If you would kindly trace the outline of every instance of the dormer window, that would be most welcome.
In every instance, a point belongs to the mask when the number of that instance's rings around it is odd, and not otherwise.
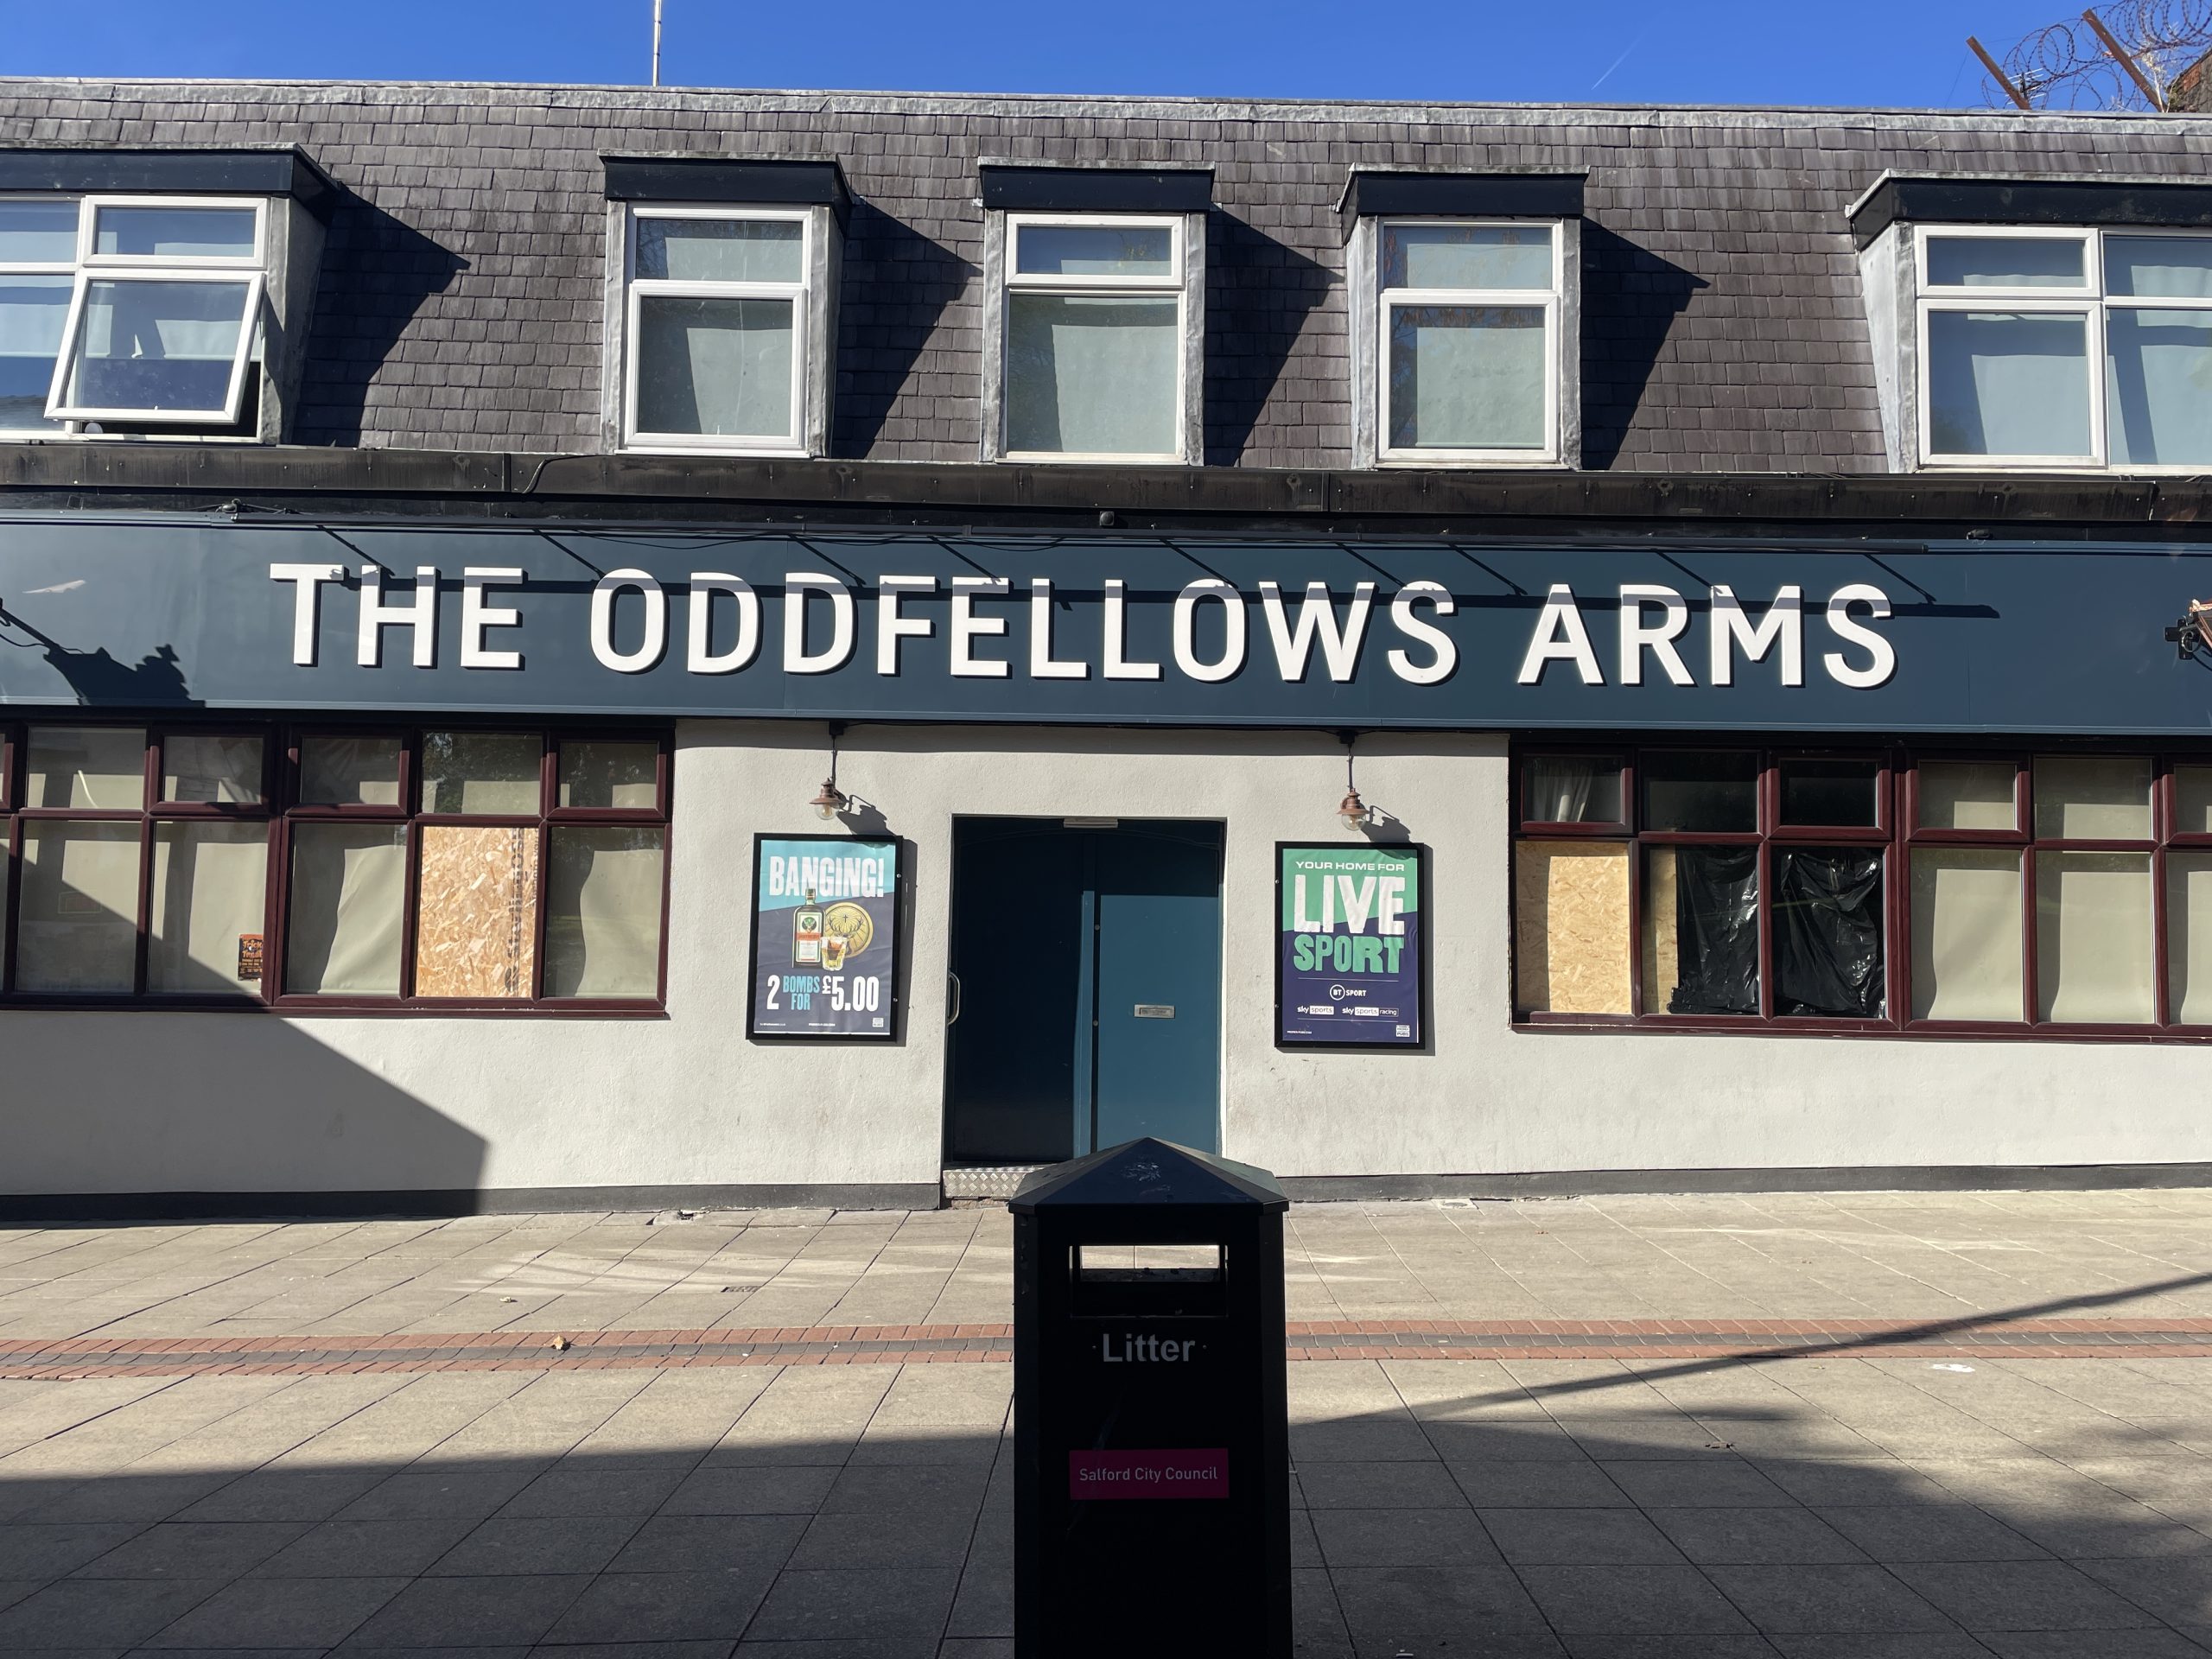
[[[2212,235],[2063,229],[1958,230],[1923,226],[1919,232],[1923,460],[1936,463],[2201,468],[2212,460]]]
[[[89,197],[0,199],[0,428],[67,432],[73,423],[229,425],[238,422],[248,362],[257,345],[264,257],[261,202]]]
[[[2202,472],[2212,461],[2212,188],[2187,181],[2037,177],[1979,179],[1885,175],[1849,210],[1866,303],[1885,445],[1893,467]]]
[[[1580,175],[1353,173],[1340,207],[1346,229],[1348,282],[1351,300],[1355,455],[1359,465],[1573,466],[1579,461],[1579,227],[1583,181]]]
[[[48,420],[231,424],[238,419],[249,357],[256,346],[263,282],[262,210],[260,203],[93,198],[82,204],[78,273],[46,411]]]
[[[828,453],[842,227],[850,200],[836,162],[608,156],[604,161],[608,205],[609,294],[604,432],[610,447],[651,453],[808,456]]]
[[[984,165],[982,172],[988,292],[986,326],[998,336],[984,371],[985,459],[1197,464],[1202,458],[1205,220],[1212,189],[1211,174]]]
[[[1181,459],[1183,276],[1180,229],[1175,219],[1083,219],[1010,214],[1006,232],[1012,251],[1007,275],[1004,388],[1004,448],[1010,457],[1105,456],[1174,461]]]
[[[1559,237],[1556,225],[1399,220],[1380,226],[1378,327],[1382,350],[1380,459],[1550,461],[1557,454],[1559,371]]]
[[[633,210],[627,322],[631,344],[624,438],[626,445],[801,452],[807,359],[808,230],[805,213],[768,213],[709,208],[639,207]]]
[[[328,179],[298,149],[264,150],[0,150],[0,436],[281,439],[302,364],[295,343],[303,335],[324,243],[321,218],[335,192]]]

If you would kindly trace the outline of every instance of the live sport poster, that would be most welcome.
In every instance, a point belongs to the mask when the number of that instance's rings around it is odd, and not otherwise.
[[[1423,921],[1425,849],[1421,848],[1278,844],[1277,1042],[1282,1046],[1419,1047],[1425,1040],[1425,944]]]
[[[899,887],[898,843],[893,840],[833,836],[756,836],[748,1035],[757,1038],[889,1039],[895,1033]]]

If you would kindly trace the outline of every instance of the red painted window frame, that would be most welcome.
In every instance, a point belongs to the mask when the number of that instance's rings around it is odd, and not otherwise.
[[[541,721],[465,720],[392,721],[128,721],[73,718],[67,714],[0,721],[0,850],[6,861],[5,904],[0,907],[0,1008],[161,1008],[359,1016],[446,1014],[507,1017],[664,1017],[669,941],[673,734],[667,727],[549,726]],[[439,824],[534,827],[539,835],[533,995],[512,999],[294,994],[282,990],[289,921],[292,831],[297,824],[331,822],[402,825],[406,861],[403,902],[401,985],[411,988],[415,976],[421,830]],[[57,820],[138,823],[140,845],[137,931],[132,991],[112,994],[22,992],[16,988],[25,823]],[[268,884],[263,918],[264,967],[258,990],[245,994],[157,993],[146,991],[155,825],[176,820],[260,822],[269,830]],[[656,988],[651,997],[549,997],[542,995],[552,837],[558,828],[653,827],[663,838]],[[534,734],[540,739],[539,806],[536,814],[480,815],[421,812],[421,745],[425,732]],[[95,728],[145,732],[143,793],[137,809],[41,809],[23,804],[22,779],[31,727]],[[389,734],[403,740],[397,805],[303,805],[298,803],[300,743],[309,736],[364,737]],[[159,801],[163,741],[175,734],[260,736],[264,745],[263,802],[259,806]],[[579,741],[651,743],[656,753],[655,804],[651,809],[571,808],[556,804],[561,744]]]
[[[1639,743],[1529,741],[1512,750],[1510,782],[1513,860],[1522,842],[1612,841],[1629,847],[1629,943],[1631,1014],[1553,1013],[1520,1006],[1517,973],[1511,976],[1514,1025],[1523,1029],[1652,1030],[2014,1040],[2212,1041],[2212,1027],[2171,1020],[2166,856],[2175,850],[2212,850],[2212,830],[2188,833],[2176,829],[2178,767],[2212,767],[2212,751],[2123,742],[2086,746],[2032,741],[1984,747],[1959,744],[1910,745],[1822,737],[1785,746],[1690,738]],[[2039,852],[2147,852],[2151,858],[2155,1020],[2144,1025],[2038,1020],[2035,863]],[[1646,1010],[1643,965],[1643,849],[1648,845],[1742,844],[1758,843],[1760,1014],[1742,1015],[1673,1014]],[[1885,1014],[1873,1019],[1776,1015],[1772,1011],[1772,853],[1777,845],[1878,846],[1884,852]],[[2018,851],[2022,858],[2023,1007],[2018,1021],[1938,1020],[1911,1017],[1911,867],[1912,849],[1936,845]],[[2140,841],[2037,836],[2034,821],[2034,766],[2038,758],[2147,758],[2152,764],[2151,837]],[[1755,835],[1652,831],[1643,828],[1642,776],[1646,755],[1725,750],[1758,755],[1758,828]],[[1549,824],[1522,818],[1523,764],[1537,756],[1622,759],[1625,824]],[[1877,759],[1877,828],[1780,825],[1780,763],[1796,758]],[[2013,763],[2015,816],[2012,830],[1923,830],[1917,826],[1920,764],[1947,760]],[[1509,883],[1510,952],[1520,949],[1517,898]]]

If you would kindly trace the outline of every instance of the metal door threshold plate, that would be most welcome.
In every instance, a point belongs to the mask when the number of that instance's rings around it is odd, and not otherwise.
[[[1050,1166],[1043,1164],[950,1166],[942,1171],[943,1192],[946,1200],[975,1199],[1005,1200],[1010,1198],[1024,1179],[1039,1169]]]

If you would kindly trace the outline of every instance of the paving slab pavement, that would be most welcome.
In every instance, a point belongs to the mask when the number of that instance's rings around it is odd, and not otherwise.
[[[724,1659],[738,1653],[977,1659],[1011,1652],[1010,1373],[988,1338],[964,1363],[880,1352],[874,1363],[694,1363],[710,1333],[785,1330],[803,1346],[903,1328],[1002,1327],[1010,1281],[1003,1211],[791,1212],[0,1230],[0,1344],[105,1343],[145,1374],[0,1382],[0,1655],[379,1655],[404,1650]],[[2212,1192],[1801,1195],[1297,1206],[1290,1218],[1291,1316],[1317,1333],[1301,1354],[1449,1325],[1455,1358],[1408,1346],[1290,1365],[1299,1652],[1317,1656],[1781,1659],[2150,1658],[2212,1652],[2212,1357],[2172,1357],[2212,1311]],[[514,1342],[495,1368],[359,1369],[362,1344],[429,1333]],[[1511,1326],[1587,1326],[1578,1357],[1527,1357]],[[292,1345],[266,1375],[219,1374],[213,1343]],[[1942,1332],[1919,1347],[1849,1337],[1907,1327]],[[642,1336],[633,1366],[573,1362]],[[1677,1352],[1650,1346],[1668,1325],[1705,1333]]]

